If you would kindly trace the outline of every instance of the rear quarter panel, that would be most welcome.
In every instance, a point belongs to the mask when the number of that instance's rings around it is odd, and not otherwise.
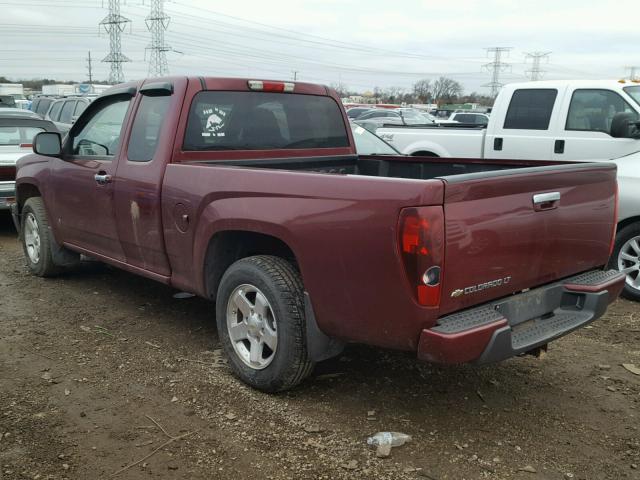
[[[443,184],[440,180],[423,181],[323,174],[189,164],[172,164],[167,167],[163,189],[163,210],[166,245],[173,272],[172,284],[205,294],[203,265],[208,243],[215,233],[227,230],[244,230],[275,236],[289,245],[296,257],[320,327],[325,333],[334,337],[399,349],[416,349],[420,330],[434,324],[438,310],[420,307],[414,300],[397,253],[397,223],[400,210],[406,206],[442,204]],[[194,220],[185,234],[176,228],[175,207],[178,203]]]

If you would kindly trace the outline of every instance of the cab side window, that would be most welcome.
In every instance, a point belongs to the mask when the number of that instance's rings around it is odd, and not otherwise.
[[[565,130],[582,131],[597,131],[610,134],[611,130],[611,124],[614,116],[619,113],[632,113],[637,120],[638,116],[634,109],[618,94],[610,90],[592,89],[580,89],[573,93],[567,117]]]
[[[87,107],[88,103],[82,101],[78,101],[75,108],[73,116],[78,118]]]
[[[75,100],[67,100],[64,104],[61,111],[59,121],[62,123],[71,124],[73,112],[75,108],[76,102]]]
[[[171,100],[171,96],[147,96],[143,96],[134,121],[130,137],[127,156],[130,161],[139,162],[147,162],[152,160],[156,150],[163,122]]]
[[[112,157],[119,147],[123,125],[130,102],[130,96],[123,96],[110,99],[102,103],[99,108],[92,112],[80,130],[73,133],[71,154],[82,156]]]
[[[514,91],[509,105],[504,124],[504,129],[548,130],[551,117],[557,94],[557,89],[520,89]]]

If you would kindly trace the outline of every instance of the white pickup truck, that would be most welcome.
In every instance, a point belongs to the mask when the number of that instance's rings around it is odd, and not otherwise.
[[[557,160],[593,160],[614,161],[618,166],[619,200],[619,221],[615,247],[611,261],[611,266],[627,273],[627,283],[623,296],[640,301],[640,130],[634,122],[640,118],[640,83],[625,81],[613,81],[566,80],[519,83],[505,86],[496,99],[487,127],[483,128],[445,126],[435,127],[390,126],[377,129],[376,133],[404,154],[419,156],[496,159]]]

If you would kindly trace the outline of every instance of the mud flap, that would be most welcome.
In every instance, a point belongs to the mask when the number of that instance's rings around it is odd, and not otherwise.
[[[55,239],[54,235],[50,226],[49,227],[49,234],[52,257],[53,263],[58,266],[63,267],[72,266],[77,264],[80,260],[80,254],[73,252],[62,246],[58,244]]]
[[[323,361],[338,355],[344,350],[345,343],[339,340],[331,338],[322,332],[318,326],[316,321],[309,294],[305,291],[304,295],[305,309],[306,329],[307,351],[309,359],[315,362]]]

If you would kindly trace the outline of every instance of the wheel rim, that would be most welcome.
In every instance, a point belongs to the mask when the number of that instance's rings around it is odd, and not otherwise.
[[[278,342],[276,319],[271,306],[265,295],[255,286],[248,284],[244,284],[237,287],[231,294],[228,301],[226,314],[228,334],[236,355],[248,366],[253,369],[260,370],[266,368],[274,359]]]
[[[30,212],[26,215],[25,221],[24,240],[28,257],[32,263],[36,264],[39,262],[41,251],[41,243],[38,223],[34,214]]]
[[[632,288],[637,290],[640,289],[640,236],[636,236],[628,240],[621,248],[618,255],[618,268],[621,272],[626,274],[626,284]]]

